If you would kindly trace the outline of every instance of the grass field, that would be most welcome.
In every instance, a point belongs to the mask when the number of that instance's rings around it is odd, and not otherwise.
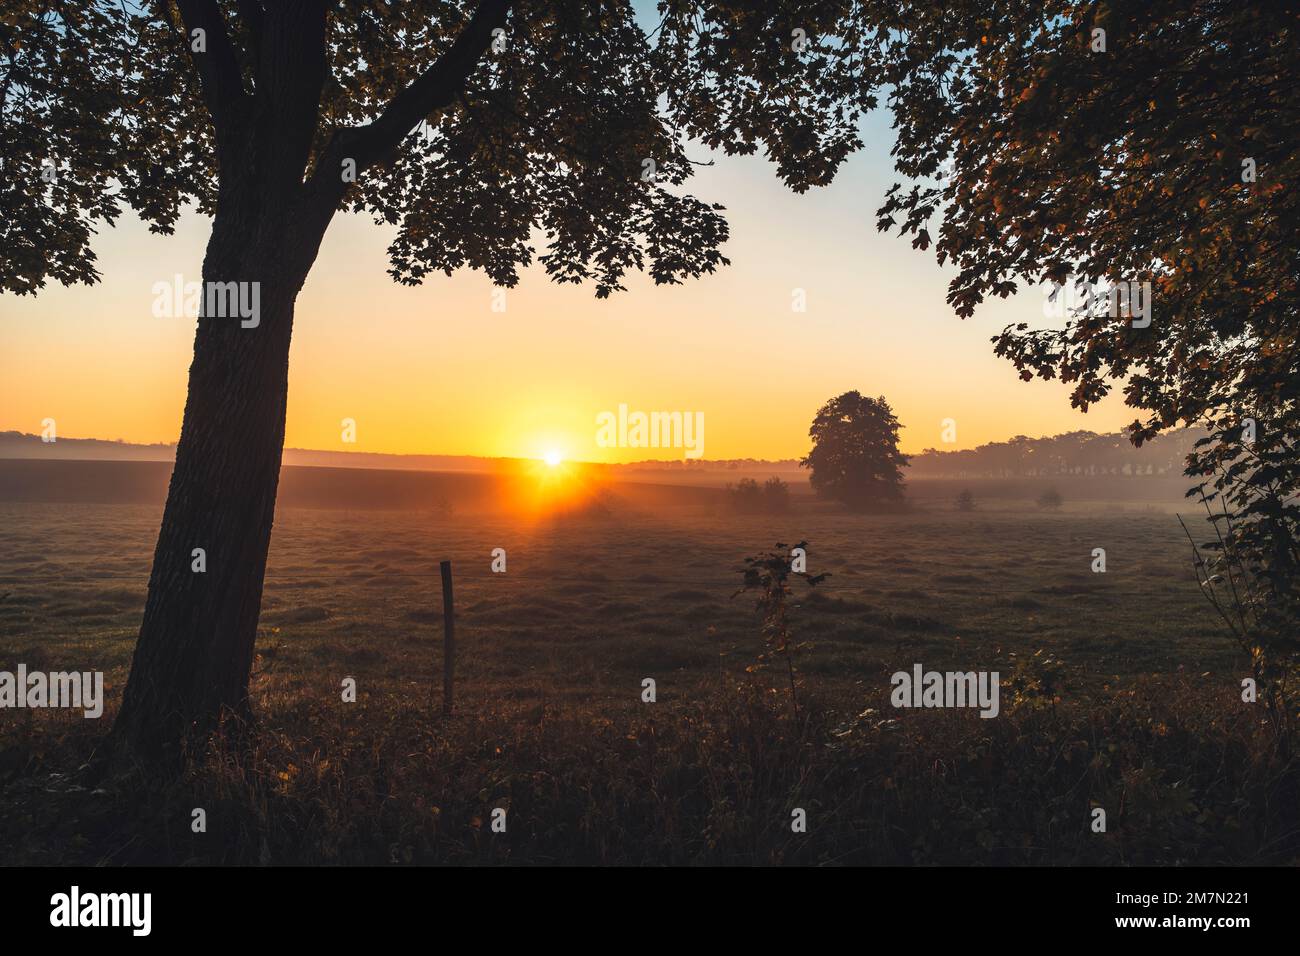
[[[1224,672],[1235,660],[1197,590],[1182,531],[1169,515],[1086,513],[1062,514],[932,512],[899,516],[795,514],[778,518],[705,516],[679,512],[663,518],[636,514],[524,524],[504,519],[439,517],[418,513],[285,510],[276,526],[263,610],[257,688],[262,692],[330,693],[343,676],[355,676],[365,694],[424,698],[441,660],[440,558],[453,561],[460,637],[459,676],[467,706],[482,696],[608,704],[639,701],[641,678],[656,677],[667,700],[752,661],[759,644],[752,599],[735,596],[742,559],[777,543],[807,540],[811,573],[831,572],[818,589],[797,588],[796,630],[817,646],[800,664],[825,692],[869,701],[888,688],[888,674],[913,662],[976,669],[1009,669],[1013,656],[1045,649],[1063,661],[1080,691],[1145,674],[1179,669]],[[100,506],[6,506],[0,536],[0,587],[12,594],[0,609],[0,631],[13,654],[33,667],[102,669],[114,689],[125,677],[143,604],[158,515],[153,509]],[[491,551],[506,549],[507,573],[491,573]],[[1106,549],[1107,572],[1090,571],[1096,547]]]
[[[1296,791],[1294,767],[1271,752],[1257,716],[1237,696],[1246,665],[1210,617],[1190,569],[1186,539],[1170,513],[1081,508],[1054,515],[1017,508],[962,513],[938,507],[895,516],[852,516],[800,506],[782,517],[730,517],[709,508],[625,509],[530,519],[418,512],[281,509],[275,529],[252,687],[261,733],[253,755],[206,754],[177,787],[159,795],[83,784],[71,773],[107,730],[126,676],[144,597],[159,510],[135,505],[0,504],[0,666],[104,671],[109,706],[100,722],[61,712],[0,713],[0,801],[9,806],[0,847],[13,862],[1048,862],[1280,862],[1295,857],[1299,810],[1275,805]],[[806,539],[810,572],[832,576],[814,591],[795,583],[794,632],[813,647],[797,659],[803,714],[791,716],[783,672],[747,672],[762,647],[752,595],[736,595],[744,556]],[[890,674],[918,663],[940,670],[1000,671],[1004,714],[984,722],[972,712],[896,710],[889,705]],[[456,715],[440,716],[441,610],[438,560],[454,562],[458,646]],[[1112,815],[1107,833],[1091,833],[1088,813],[1100,805]],[[790,832],[791,806],[809,809],[809,833]],[[188,821],[193,805],[207,809],[208,832],[194,835]],[[492,808],[509,808],[508,834],[489,831]],[[492,549],[506,549],[507,573],[490,572]],[[358,702],[341,701],[343,678],[357,680]],[[1092,573],[1093,548],[1106,549],[1106,573]],[[642,679],[656,680],[657,702],[642,702]]]

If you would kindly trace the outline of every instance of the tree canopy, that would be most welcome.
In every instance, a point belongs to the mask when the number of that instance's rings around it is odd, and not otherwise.
[[[619,288],[628,270],[644,269],[658,282],[676,282],[717,269],[728,228],[718,209],[681,189],[694,170],[688,137],[728,153],[767,152],[783,180],[797,191],[828,182],[859,141],[858,117],[875,103],[869,85],[859,82],[869,53],[848,42],[850,5],[662,3],[652,33],[640,27],[631,3],[471,3],[435,0],[260,3],[256,0],[70,4],[15,0],[0,19],[4,121],[0,128],[0,236],[9,251],[0,273],[0,289],[30,294],[47,282],[94,282],[98,277],[91,243],[96,227],[131,209],[158,232],[171,232],[186,201],[211,215],[228,178],[273,156],[267,142],[287,143],[264,187],[300,192],[294,214],[314,223],[340,209],[363,212],[398,229],[390,250],[393,277],[412,284],[432,273],[474,267],[506,287],[535,259],[558,281],[591,281],[601,297]],[[354,184],[340,173],[349,160],[356,165]]]
[[[811,470],[810,485],[819,496],[830,498],[857,509],[873,509],[897,504],[903,496],[903,469],[909,459],[898,450],[900,424],[884,397],[875,398],[865,397],[855,390],[833,398],[818,410],[809,432],[814,447],[801,464]]]
[[[1300,246],[1297,242],[1297,131],[1300,127],[1300,13],[1293,4],[1245,4],[1222,0],[1021,3],[906,0],[887,9],[871,4],[876,22],[891,29],[882,51],[898,133],[897,168],[914,182],[894,186],[879,211],[878,227],[901,233],[956,268],[947,299],[964,318],[989,296],[1010,296],[1021,284],[1085,288],[1096,282],[1149,284],[1143,322],[1087,296],[1058,323],[1011,325],[993,339],[996,353],[1011,360],[1024,378],[1058,379],[1072,385],[1072,404],[1085,410],[1118,386],[1137,415],[1127,430],[1137,445],[1178,424],[1203,426],[1209,433],[1187,463],[1222,532],[1208,546],[1226,563],[1242,626],[1258,611],[1249,641],[1296,648],[1293,623],[1300,614],[1300,464],[1295,437],[1300,431]]]

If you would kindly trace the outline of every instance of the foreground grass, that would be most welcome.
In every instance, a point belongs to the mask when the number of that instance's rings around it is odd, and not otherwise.
[[[1295,765],[1237,690],[1246,669],[1207,612],[1190,574],[1182,531],[1169,516],[1096,512],[1061,515],[941,512],[882,518],[801,513],[771,519],[679,514],[517,526],[505,520],[290,511],[278,517],[252,687],[260,724],[253,749],[238,756],[216,748],[196,756],[181,779],[165,784],[81,773],[103,742],[126,677],[157,527],[156,508],[0,508],[0,633],[9,654],[0,666],[104,671],[109,710],[96,722],[68,712],[0,712],[0,864],[673,864],[1180,864],[1293,863],[1300,859],[1300,786]],[[829,583],[799,596],[793,618],[799,637],[816,645],[800,662],[804,683],[798,724],[769,676],[744,673],[762,646],[751,596],[733,600],[741,556],[805,537]],[[1003,676],[1002,714],[987,721],[970,712],[891,710],[889,673],[920,663],[936,669],[998,670]],[[436,715],[440,626],[436,560],[444,554],[456,559],[458,715]],[[510,573],[490,574],[487,557],[497,545],[510,550]],[[1108,573],[1090,573],[1093,546],[1107,548]],[[641,680],[658,680],[658,704],[640,703]],[[340,681],[355,678],[359,702],[340,702]],[[807,833],[791,831],[794,809],[807,811]],[[1094,807],[1107,811],[1106,833],[1092,832]],[[192,832],[193,809],[206,811],[206,833]],[[490,828],[496,808],[506,809],[506,833]]]
[[[606,710],[506,704],[478,714],[442,719],[425,708],[396,703],[319,706],[304,698],[275,701],[252,750],[239,757],[216,748],[195,758],[182,779],[165,786],[84,780],[74,770],[102,737],[84,725],[41,715],[0,739],[0,798],[8,808],[0,825],[0,860],[10,864],[1084,864],[1284,864],[1300,860],[1300,772],[1249,705],[1187,679],[1148,681],[1084,708],[1037,696],[1031,683],[1013,684],[1010,704],[996,720],[981,720],[972,713],[871,710],[848,719],[812,702],[796,724],[783,697],[752,684],[727,685],[695,703]],[[1107,832],[1092,832],[1092,809],[1106,809]],[[206,810],[207,832],[192,833],[192,810]],[[807,813],[807,833],[792,832],[792,810]],[[506,810],[506,833],[491,831],[495,808]]]

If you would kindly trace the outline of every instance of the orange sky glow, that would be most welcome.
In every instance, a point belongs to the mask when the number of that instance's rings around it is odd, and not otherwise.
[[[947,271],[897,237],[876,233],[874,212],[890,182],[888,121],[879,115],[867,123],[868,147],[851,161],[831,187],[799,196],[785,190],[762,157],[720,158],[690,183],[693,194],[725,205],[733,236],[723,249],[732,266],[681,286],[657,287],[640,275],[629,278],[628,291],[597,301],[590,286],[553,285],[539,269],[528,270],[497,312],[489,279],[472,271],[430,278],[419,287],[400,287],[386,274],[389,231],[360,216],[338,216],[296,306],[286,445],[325,450],[528,457],[612,462],[685,457],[681,448],[617,447],[598,441],[598,416],[620,409],[704,414],[703,458],[793,458],[807,454],[808,426],[819,404],[848,389],[887,397],[903,425],[903,449],[964,448],[1021,434],[1034,436],[1076,429],[1115,431],[1133,418],[1116,394],[1085,415],[1073,410],[1061,383],[1021,382],[1010,364],[993,356],[989,339],[1011,321],[1046,324],[1040,289],[983,305],[972,320],[959,321],[945,302]],[[153,236],[134,218],[101,231],[95,246],[104,281],[95,287],[49,287],[36,297],[0,296],[0,429],[38,433],[44,418],[55,418],[59,436],[171,443],[179,434],[195,320],[153,316],[153,285],[179,274],[197,280],[208,222],[189,213],[172,237]],[[956,420],[956,442],[943,444],[943,420]],[[356,421],[356,443],[343,442],[343,419]],[[807,311],[792,311],[792,299],[802,289]]]

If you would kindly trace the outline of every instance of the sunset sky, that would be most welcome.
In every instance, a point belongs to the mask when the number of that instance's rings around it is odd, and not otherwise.
[[[337,216],[298,302],[291,359],[287,446],[328,450],[538,457],[555,450],[568,459],[611,461],[682,457],[671,449],[597,447],[596,416],[626,403],[631,410],[704,412],[706,458],[790,458],[807,453],[809,422],[820,403],[848,389],[887,397],[903,424],[903,449],[962,448],[1019,434],[1051,434],[1075,428],[1112,431],[1132,419],[1117,395],[1085,415],[1072,410],[1060,383],[1021,382],[1010,364],[993,356],[988,338],[1012,321],[1045,325],[1039,289],[984,305],[972,320],[960,321],[944,300],[949,273],[906,241],[876,232],[874,212],[893,179],[888,114],[880,111],[865,124],[867,143],[829,188],[799,196],[784,189],[763,157],[720,158],[694,177],[693,194],[725,205],[733,236],[723,249],[733,266],[701,280],[663,288],[635,275],[626,291],[599,302],[590,286],[555,286],[537,266],[508,295],[505,313],[492,312],[492,283],[478,272],[434,277],[418,287],[400,287],[386,274],[389,231],[360,216]],[[194,327],[193,319],[153,317],[153,284],[178,274],[198,280],[208,221],[188,214],[173,237],[151,236],[134,218],[102,231],[95,246],[104,282],[95,287],[48,287],[36,298],[0,297],[0,429],[39,433],[43,418],[55,418],[59,436],[172,442],[179,434]],[[942,446],[941,422],[957,421],[957,442]],[[340,421],[356,419],[356,444],[343,444]],[[794,288],[807,290],[807,313],[790,310]]]

